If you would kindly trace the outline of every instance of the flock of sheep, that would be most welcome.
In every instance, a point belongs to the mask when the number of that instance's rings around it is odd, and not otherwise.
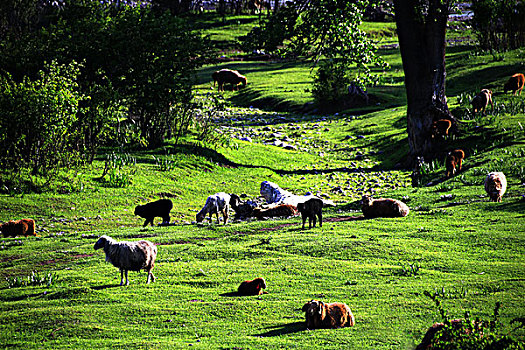
[[[317,219],[322,227],[322,210],[324,203],[322,199],[311,196],[307,197],[294,196],[283,190],[278,193],[271,193],[271,197],[281,199],[291,199],[265,208],[241,201],[239,196],[222,192],[211,195],[207,198],[204,206],[196,215],[196,222],[202,222],[208,214],[211,220],[214,214],[220,224],[219,214],[222,214],[224,225],[228,222],[230,206],[236,213],[236,219],[250,216],[258,218],[269,217],[290,217],[301,213],[303,230],[307,219],[309,220],[309,227],[315,227]],[[103,249],[106,261],[119,269],[121,274],[121,285],[129,285],[128,272],[145,270],[147,274],[147,284],[156,279],[152,272],[157,255],[157,247],[152,242],[144,240],[133,242],[117,241],[105,235],[100,237],[94,246],[94,250]],[[346,303],[327,303],[317,300],[311,300],[302,307],[308,329],[349,327],[355,325],[355,317]],[[374,199],[365,195],[362,199],[362,210],[365,218],[388,217],[406,217],[409,213],[409,207],[399,200],[387,198]],[[135,214],[145,219],[144,226],[153,225],[154,217],[161,217],[164,224],[169,224],[171,211],[173,204],[168,198],[135,207]],[[35,224],[32,218],[6,222],[0,226],[0,230],[5,237],[21,235],[35,235]],[[485,179],[485,189],[492,201],[500,202],[507,185],[505,175],[500,172],[491,172]],[[219,84],[219,90],[224,89],[224,84],[231,84],[235,88],[240,84],[246,85],[246,78],[235,71],[221,70],[213,73],[213,80]],[[267,285],[263,278],[256,279],[242,282],[238,288],[238,295],[262,295]],[[465,154],[462,150],[458,149],[447,154],[446,167],[446,177],[454,176],[457,166],[460,171]],[[484,89],[471,100],[474,112],[483,111],[492,101],[492,91]],[[511,77],[504,87],[505,92],[509,90],[521,94],[525,80],[524,74],[516,74]],[[447,135],[451,125],[449,120],[434,121],[432,137]],[[439,324],[430,328],[422,343],[417,349],[426,349],[425,339],[433,337]],[[266,181],[261,186],[261,195],[267,186],[275,185]]]

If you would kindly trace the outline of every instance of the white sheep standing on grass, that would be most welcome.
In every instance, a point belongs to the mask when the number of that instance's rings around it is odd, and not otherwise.
[[[155,277],[151,271],[153,269],[157,254],[157,248],[152,242],[144,240],[133,242],[124,241],[118,242],[110,237],[105,235],[100,237],[94,246],[95,250],[103,248],[106,258],[106,262],[108,262],[119,268],[121,273],[121,287],[124,283],[124,275],[125,273],[126,285],[129,285],[128,276],[128,271],[139,271],[143,269],[148,273],[147,280],[147,284],[149,284],[151,279],[154,283]]]
[[[224,224],[226,224],[228,220],[228,212],[230,204],[231,199],[230,195],[224,192],[220,192],[215,194],[208,197],[204,206],[196,215],[196,220],[198,223],[203,221],[206,215],[209,214],[211,221],[212,214],[216,214],[217,219],[217,223],[220,224],[219,213],[220,211],[223,215],[224,219]]]
[[[504,173],[500,172],[490,172],[485,179],[484,184],[485,189],[491,200],[495,202],[502,202],[502,197],[506,191],[507,186],[507,182]]]

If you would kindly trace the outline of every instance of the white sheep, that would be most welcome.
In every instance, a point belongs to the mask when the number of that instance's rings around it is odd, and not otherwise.
[[[130,242],[124,241],[118,242],[110,237],[105,235],[100,237],[94,246],[95,250],[103,248],[106,258],[106,262],[108,262],[119,268],[121,273],[121,287],[124,283],[124,275],[125,273],[126,285],[129,285],[128,276],[128,270],[135,271],[139,271],[143,269],[148,273],[147,280],[147,284],[149,284],[151,279],[154,283],[155,277],[152,272],[157,254],[157,249],[155,245],[149,241],[143,240],[135,242]]]
[[[485,179],[484,184],[485,189],[491,200],[495,202],[502,202],[502,197],[506,191],[507,183],[505,175],[501,172],[490,172]]]
[[[196,222],[202,222],[208,213],[211,221],[212,214],[216,214],[218,224],[220,223],[219,212],[223,213],[224,220],[224,224],[226,224],[228,220],[228,212],[230,204],[231,197],[228,193],[220,192],[215,194],[208,197],[204,206],[196,215]]]

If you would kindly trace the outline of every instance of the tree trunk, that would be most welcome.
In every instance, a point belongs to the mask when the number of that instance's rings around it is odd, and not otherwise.
[[[454,130],[457,123],[448,108],[445,93],[445,81],[446,77],[445,64],[445,39],[446,27],[449,11],[449,4],[451,0],[419,0],[415,1],[403,0],[394,0],[395,15],[399,42],[405,77],[405,83],[407,99],[407,129],[410,152],[408,162],[412,165],[418,156],[427,159],[434,158],[440,141],[431,137],[431,127],[433,120],[445,119],[452,120]]]

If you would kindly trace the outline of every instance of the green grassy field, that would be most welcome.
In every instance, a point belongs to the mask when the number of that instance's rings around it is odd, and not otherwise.
[[[350,110],[324,116],[309,108],[310,67],[304,62],[230,62],[205,67],[199,72],[197,93],[211,93],[210,72],[222,67],[238,69],[247,75],[250,83],[244,91],[223,93],[231,106],[222,119],[223,130],[233,141],[230,147],[166,147],[155,150],[129,152],[136,161],[122,169],[133,181],[124,188],[105,187],[97,180],[104,168],[103,153],[91,167],[75,171],[77,182],[50,192],[0,195],[0,220],[34,217],[39,237],[0,239],[0,344],[3,348],[50,349],[138,348],[143,349],[185,348],[222,349],[413,349],[431,324],[442,319],[425,291],[438,294],[451,318],[462,318],[467,310],[474,317],[490,319],[496,302],[501,301],[502,331],[525,341],[525,330],[513,330],[509,320],[525,316],[525,160],[525,96],[502,95],[502,85],[512,72],[525,70],[523,49],[505,53],[503,58],[476,51],[473,47],[451,47],[447,57],[449,107],[462,121],[459,135],[444,141],[443,150],[461,146],[467,154],[462,172],[445,182],[443,159],[429,164],[423,179],[439,184],[412,188],[409,171],[398,166],[407,151],[403,74],[398,49],[381,51],[393,69],[385,73],[384,83],[369,89],[378,102],[363,114]],[[301,230],[300,218],[229,223],[225,225],[192,223],[208,195],[221,191],[257,197],[263,180],[269,180],[299,195],[308,191],[332,199],[337,206],[325,209],[323,227]],[[119,270],[104,261],[104,254],[92,248],[98,237],[105,234],[119,240],[147,239],[157,244],[156,282],[146,286],[146,273],[130,273],[130,286],[119,287]],[[311,299],[348,303],[356,318],[355,327],[332,330],[305,330],[302,306]],[[358,202],[364,193],[404,200],[412,210],[406,218],[363,219]],[[172,226],[142,228],[143,219],[133,215],[134,206],[166,196],[173,201]],[[474,118],[466,110],[470,95],[482,86],[495,90],[496,111]],[[510,184],[501,204],[488,201],[482,182],[489,171],[504,171]],[[241,281],[264,276],[268,294],[248,298],[233,295]],[[268,142],[285,134],[297,150],[285,150]],[[157,159],[168,160],[173,167],[163,171]],[[250,136],[252,142],[238,140]]]

